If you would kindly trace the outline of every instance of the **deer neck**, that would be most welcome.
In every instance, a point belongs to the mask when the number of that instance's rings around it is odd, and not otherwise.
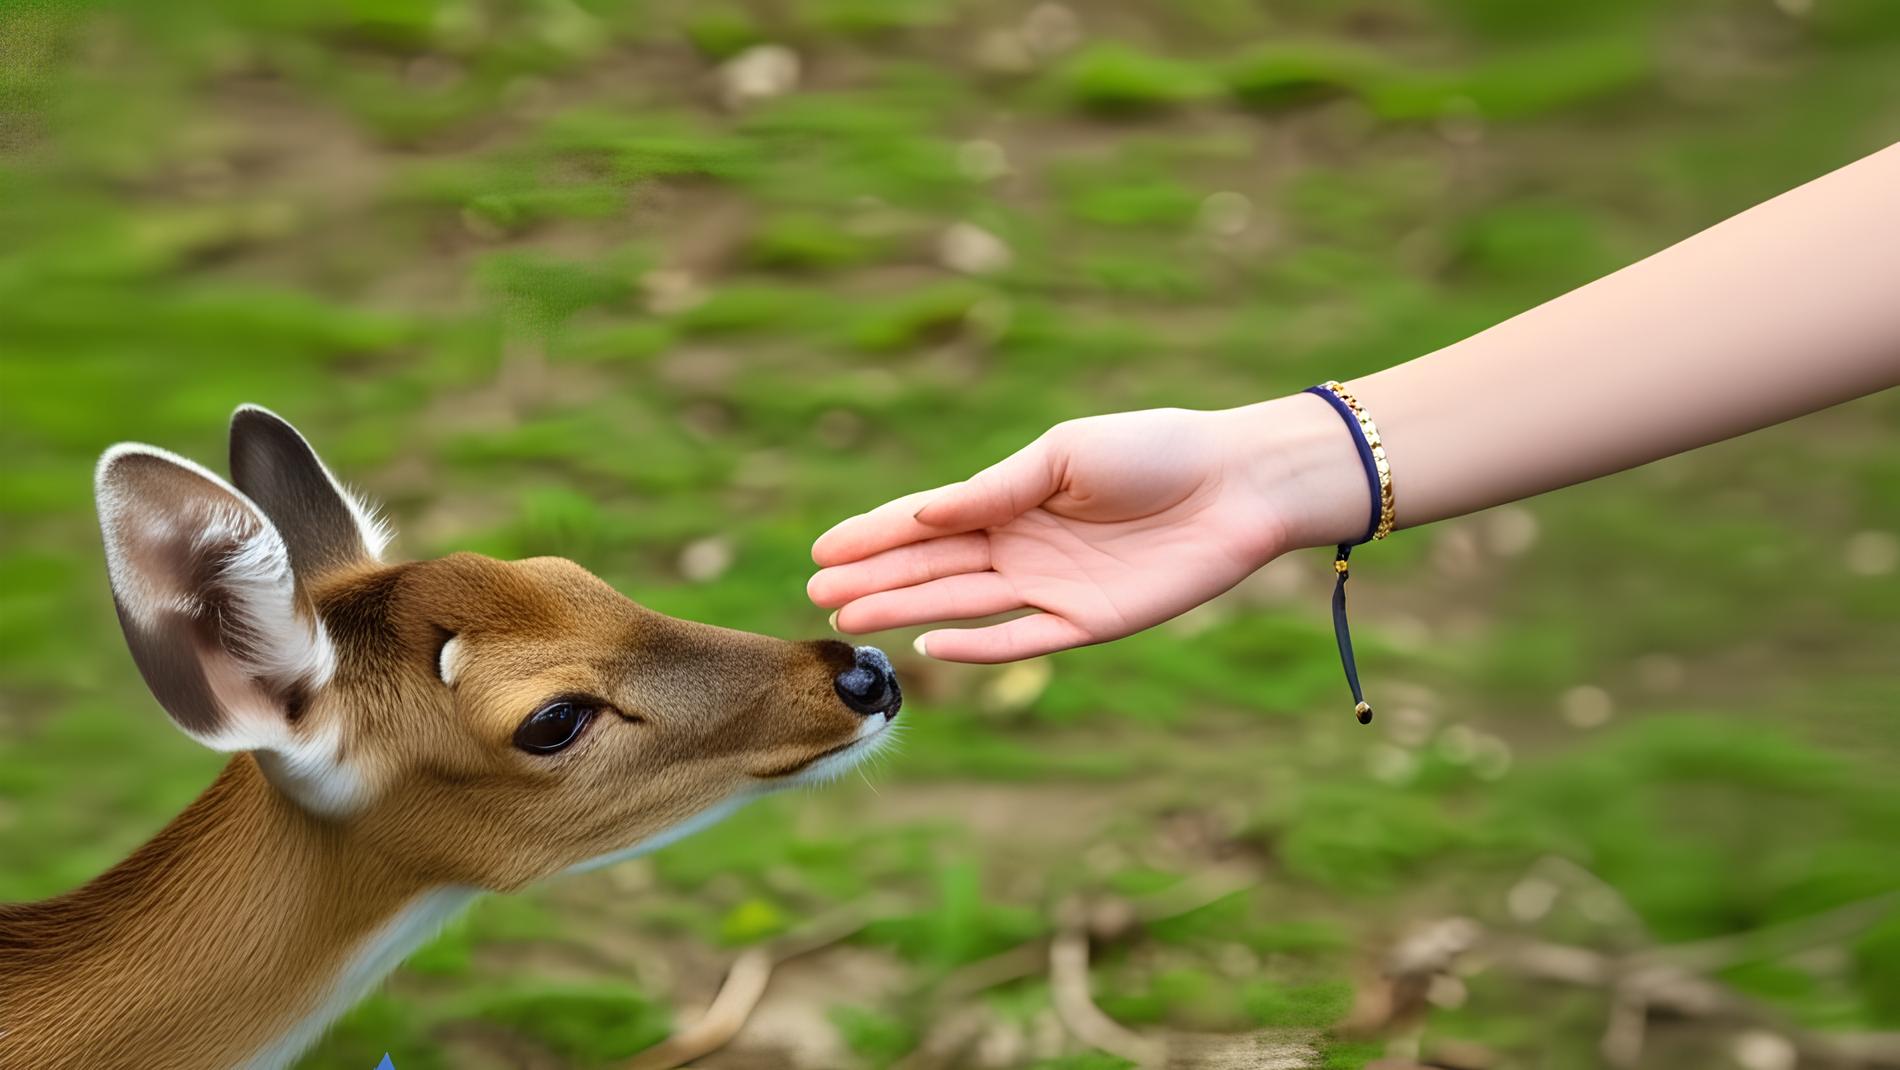
[[[309,815],[272,788],[250,755],[239,755],[208,790],[153,840],[87,886],[52,901],[0,907],[0,1066],[115,1068],[281,1067],[289,1064],[343,1011],[474,896],[472,889],[436,888],[353,846],[340,828]]]

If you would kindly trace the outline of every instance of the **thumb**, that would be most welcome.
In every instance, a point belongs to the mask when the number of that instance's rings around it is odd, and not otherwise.
[[[947,532],[961,532],[1002,524],[1049,499],[1060,487],[1064,458],[1047,433],[1028,446],[962,482],[946,487],[914,513],[916,522]]]

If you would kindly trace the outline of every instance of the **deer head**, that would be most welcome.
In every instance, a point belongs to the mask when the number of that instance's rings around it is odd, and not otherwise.
[[[178,727],[208,748],[252,752],[271,785],[320,826],[427,884],[501,890],[650,848],[775,788],[835,775],[884,743],[902,699],[885,655],[834,641],[790,642],[683,621],[641,607],[580,566],[559,557],[506,562],[468,553],[394,565],[381,560],[389,532],[336,480],[297,430],[264,409],[245,407],[232,420],[230,483],[182,457],[141,445],[116,446],[97,467],[97,496],[115,603],[130,650],[150,689]]]

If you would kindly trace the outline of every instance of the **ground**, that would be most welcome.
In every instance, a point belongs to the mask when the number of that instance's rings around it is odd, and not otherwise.
[[[982,0],[790,0],[753,4],[576,0],[200,1],[142,7],[29,0],[0,8],[0,878],[0,900],[57,894],[109,866],[199,792],[220,764],[171,728],[144,692],[114,628],[89,498],[89,465],[113,441],[142,439],[216,464],[229,410],[253,400],[295,419],[341,473],[388,507],[400,554],[567,555],[663,612],[788,636],[822,635],[825,619],[801,597],[811,538],[841,517],[987,464],[1062,418],[1144,405],[1223,406],[1360,374],[1464,336],[1900,137],[1900,10],[1882,0],[1698,0],[1526,6],[1498,0],[1030,5]],[[1310,1038],[1328,1067],[1357,1067],[1384,1053],[1462,1066],[1599,1066],[1605,994],[1486,973],[1434,988],[1430,1012],[1355,1028],[1390,947],[1438,917],[1605,951],[1750,933],[1900,890],[1900,792],[1888,771],[1900,753],[1900,398],[1882,396],[1626,475],[1394,538],[1355,557],[1355,630],[1377,722],[1353,724],[1328,625],[1326,555],[1294,554],[1206,608],[1134,640],[1009,668],[929,664],[887,635],[909,691],[902,748],[857,779],[768,801],[658,856],[479,905],[309,1055],[305,1068],[614,1066],[696,1016],[741,948],[850,933],[782,965],[738,1040],[697,1066],[892,1066],[967,1026],[952,1066],[1110,1067],[1055,1015],[1040,944],[1080,901],[1094,911],[1093,1000],[1136,1031]],[[1769,1034],[1900,1028],[1900,914],[1878,912],[1807,947],[1741,941],[1711,976],[1769,1008]],[[1654,1025],[1636,1063],[1775,1070],[1773,1043],[1724,1021]]]

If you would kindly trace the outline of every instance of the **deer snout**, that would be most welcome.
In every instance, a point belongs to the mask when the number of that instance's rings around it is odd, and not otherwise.
[[[834,687],[841,700],[853,710],[866,716],[881,714],[893,720],[902,705],[902,691],[888,657],[876,647],[860,646],[853,651],[853,665],[835,678]]]

